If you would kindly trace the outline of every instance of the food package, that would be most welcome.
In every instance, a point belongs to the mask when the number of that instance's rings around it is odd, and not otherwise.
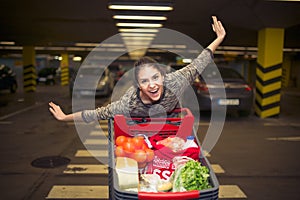
[[[116,160],[116,170],[118,178],[119,188],[122,189],[138,188],[139,180],[138,168],[138,164],[136,160],[130,158],[124,157],[117,157]]]
[[[182,145],[182,148],[184,144],[184,140],[182,138],[183,142],[177,138],[175,141],[173,136],[168,139],[163,138],[159,135],[155,135],[150,138],[150,140],[153,146],[154,152],[154,157],[153,161],[149,164],[147,169],[147,173],[153,173],[159,175],[161,179],[165,180],[169,180],[171,176],[175,169],[175,167],[173,163],[173,158],[179,156],[186,156],[191,158],[195,160],[199,160],[200,151],[200,147],[193,147],[179,150],[177,147],[181,145]],[[170,145],[174,146],[174,142],[176,143],[176,151],[175,152],[173,147],[173,149],[168,147]]]

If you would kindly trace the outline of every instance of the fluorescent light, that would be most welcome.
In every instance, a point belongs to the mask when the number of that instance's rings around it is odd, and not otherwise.
[[[75,43],[75,46],[79,46],[88,47],[95,47],[99,44],[97,43]]]
[[[81,47],[67,47],[66,50],[69,51],[85,51],[85,48]]]
[[[124,47],[124,45],[119,43],[101,43],[100,46],[103,47]]]
[[[162,16],[145,16],[129,15],[114,15],[113,18],[116,19],[134,20],[166,20],[167,18],[168,17]]]
[[[149,28],[145,29],[147,28],[132,29],[126,29],[122,28],[118,30],[120,31],[118,32],[125,32],[140,33],[156,33],[160,31],[157,29],[147,29]]]
[[[184,63],[191,63],[192,61],[192,59],[185,58],[181,61]]]
[[[11,41],[0,41],[0,44],[3,45],[15,45],[15,42]]]
[[[116,26],[123,27],[142,27],[157,28],[162,27],[162,24],[145,23],[117,23]]]
[[[108,7],[109,9],[122,10],[143,10],[160,11],[169,11],[173,10],[173,7],[169,6],[145,6],[139,5],[141,6],[137,5],[109,5]]]
[[[147,33],[121,33],[121,36],[126,37],[155,37],[156,35],[157,34]]]
[[[74,56],[73,59],[73,61],[81,61],[82,59],[82,57],[78,56]]]
[[[148,40],[153,40],[153,37],[123,37],[123,40],[131,40],[129,41],[134,40],[143,40],[141,41]]]
[[[149,45],[151,41],[137,41],[139,40],[135,41],[130,41],[124,40],[125,45],[128,46],[126,45],[140,46],[148,46]]]

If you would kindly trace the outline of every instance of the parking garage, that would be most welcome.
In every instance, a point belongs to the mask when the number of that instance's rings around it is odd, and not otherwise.
[[[211,29],[211,16],[215,15],[222,21],[227,33],[225,39],[214,53],[214,62],[219,68],[224,66],[238,72],[245,80],[253,92],[253,102],[249,113],[245,117],[230,108],[238,99],[223,101],[228,109],[218,136],[213,138],[215,144],[205,154],[218,181],[218,199],[298,199],[300,195],[296,192],[299,185],[299,163],[296,156],[299,151],[299,77],[300,50],[299,31],[299,1],[238,1],[234,0],[214,1],[167,1],[93,1],[86,2],[74,1],[63,1],[56,4],[52,1],[37,2],[31,1],[21,2],[11,1],[2,3],[3,10],[0,15],[0,64],[10,68],[17,84],[10,84],[0,90],[1,162],[1,199],[108,199],[110,183],[108,166],[109,124],[107,120],[87,125],[82,123],[56,121],[48,110],[48,102],[53,101],[59,104],[65,112],[89,109],[108,104],[119,97],[132,81],[131,73],[134,62],[142,56],[150,56],[165,66],[175,70],[175,66],[186,66],[214,39],[214,33]],[[73,85],[78,79],[77,72],[86,65],[95,65],[103,70],[117,68],[109,78],[114,84],[108,95],[92,95],[76,97],[73,93]],[[200,142],[206,149],[210,131],[219,121],[212,112],[200,112],[201,108],[195,112],[197,135]],[[119,5],[155,6],[145,10],[125,10]],[[189,93],[182,104],[189,106]],[[130,36],[127,29],[139,31]],[[141,23],[154,27],[141,28]],[[153,10],[160,6],[167,10]],[[80,94],[88,94],[86,90]],[[197,90],[192,94],[197,96]],[[151,31],[146,33],[140,31]]]

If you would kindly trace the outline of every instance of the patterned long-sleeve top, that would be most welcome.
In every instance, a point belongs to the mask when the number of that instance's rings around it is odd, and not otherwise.
[[[134,86],[130,87],[122,97],[118,100],[111,103],[106,106],[100,107],[93,110],[86,110],[82,111],[82,117],[85,122],[91,122],[97,120],[113,118],[117,114],[122,114],[129,117],[144,117],[164,115],[171,112],[177,107],[179,99],[185,90],[189,85],[193,83],[196,78],[205,68],[209,64],[213,61],[213,55],[210,49],[204,49],[199,56],[195,59],[188,65],[179,70],[166,74],[164,80],[164,88],[162,96],[159,101],[152,104],[144,104],[141,99],[139,95],[140,91],[138,87]]]

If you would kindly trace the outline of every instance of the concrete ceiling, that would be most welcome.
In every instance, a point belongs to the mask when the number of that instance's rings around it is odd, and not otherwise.
[[[108,4],[113,1],[103,0],[62,0],[58,1],[54,0],[45,0],[41,1],[33,0],[20,1],[14,0],[1,0],[0,25],[0,41],[15,41],[16,45],[53,46],[73,46],[75,42],[88,42],[99,43],[112,36],[118,33],[116,22],[112,17],[115,12],[108,9]],[[173,2],[174,10],[166,14],[168,18],[164,23],[163,27],[178,31],[194,39],[200,44],[204,46],[208,44],[214,37],[210,24],[212,15],[217,15],[224,25],[227,31],[227,36],[222,45],[227,46],[249,46],[253,47],[257,46],[257,40],[258,30],[268,27],[273,28],[285,28],[285,48],[300,48],[300,2],[291,2],[255,0],[182,0],[164,1],[151,1],[154,2]],[[129,2],[140,2],[142,1],[132,0]]]

